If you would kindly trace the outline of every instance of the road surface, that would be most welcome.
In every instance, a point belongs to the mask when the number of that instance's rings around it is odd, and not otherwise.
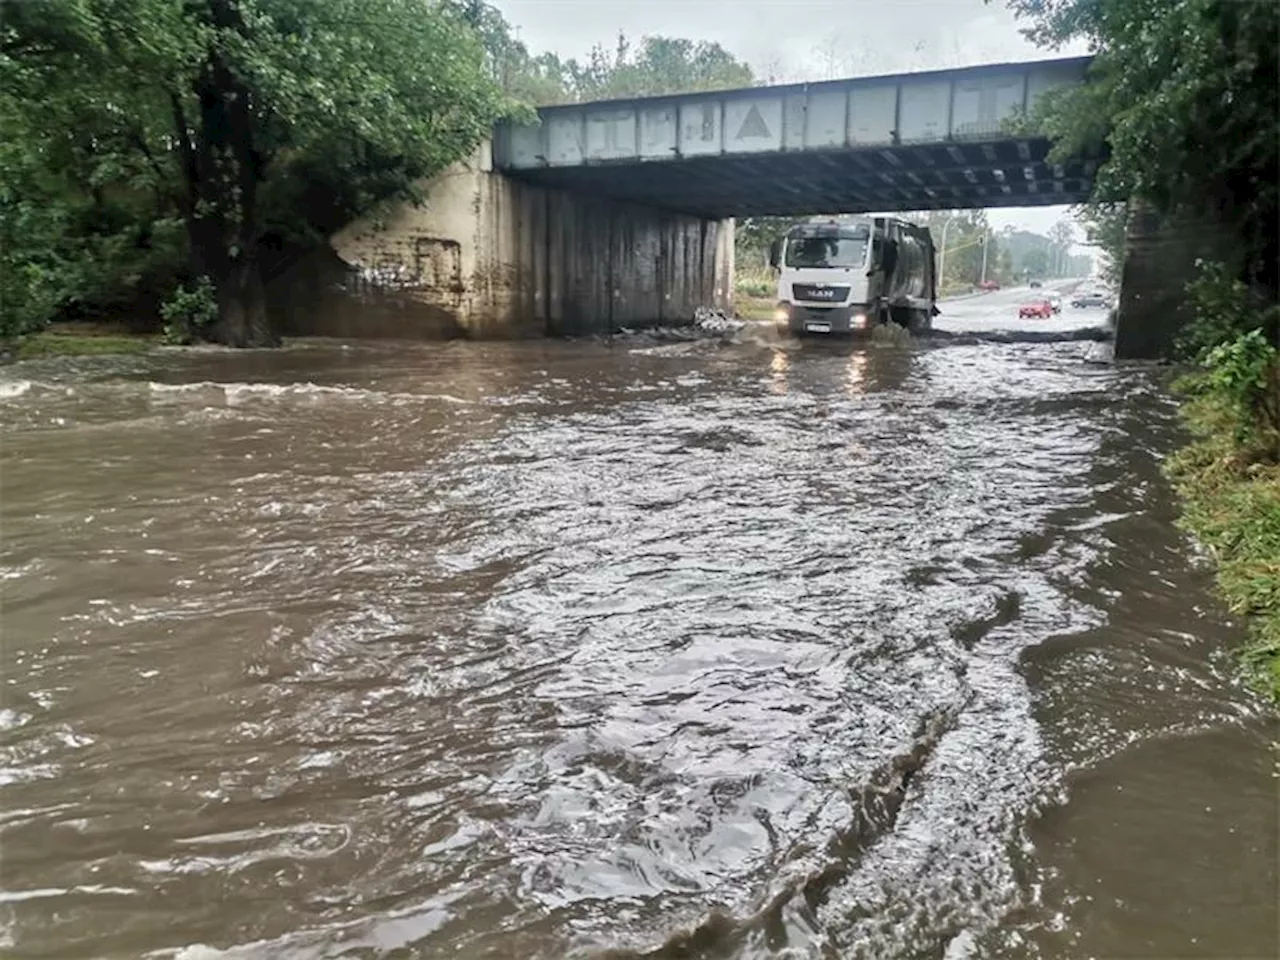
[[[1159,463],[1182,439],[1172,404],[1150,372],[1085,364],[1085,343],[783,341],[775,336],[741,340],[406,344],[300,342],[282,351],[203,351],[23,362],[1,370],[0,643],[0,952],[13,957],[263,960],[670,960],[692,957],[806,960],[1278,956],[1273,717],[1237,680],[1229,650],[1245,637],[1212,597],[1211,576],[1179,529]],[[943,328],[1016,329],[1017,290],[947,305]],[[1070,312],[1052,324],[1098,321],[1100,315]]]
[[[1020,286],[968,297],[941,301],[938,308],[943,312],[933,320],[935,329],[952,333],[981,333],[1013,331],[1035,331],[1061,333],[1088,327],[1093,328],[1106,326],[1109,310],[1095,308],[1074,308],[1070,306],[1069,295],[1063,294],[1062,312],[1047,320],[1018,318],[1019,307],[1052,290],[1061,291],[1074,285],[1076,281],[1053,281],[1038,289]]]

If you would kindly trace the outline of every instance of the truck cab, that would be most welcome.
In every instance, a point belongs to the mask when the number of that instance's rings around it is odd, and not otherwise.
[[[797,225],[770,247],[770,263],[778,272],[776,322],[793,333],[844,334],[865,331],[880,323],[894,322],[913,330],[929,328],[935,311],[933,249],[928,230],[894,218],[866,217],[844,222],[816,222]]]

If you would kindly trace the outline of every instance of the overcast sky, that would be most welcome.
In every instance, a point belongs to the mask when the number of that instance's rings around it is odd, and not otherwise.
[[[1035,60],[1086,53],[1080,46],[1056,52],[1040,49],[1022,36],[1017,23],[1002,0],[985,3],[981,0],[490,0],[519,31],[519,36],[534,53],[551,50],[565,57],[584,58],[597,42],[612,50],[620,30],[634,40],[653,34],[717,42],[752,66],[758,77],[775,77],[779,82],[963,66],[981,63]],[[1058,207],[989,212],[989,221],[997,228],[1010,224],[1044,233],[1068,211]]]

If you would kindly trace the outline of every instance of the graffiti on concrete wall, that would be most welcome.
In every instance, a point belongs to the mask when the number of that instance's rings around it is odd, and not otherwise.
[[[353,284],[357,293],[382,293],[397,292],[418,294],[424,299],[435,301],[455,301],[465,290],[462,278],[461,249],[457,241],[443,238],[418,236],[407,238],[379,250],[370,259],[353,262]]]

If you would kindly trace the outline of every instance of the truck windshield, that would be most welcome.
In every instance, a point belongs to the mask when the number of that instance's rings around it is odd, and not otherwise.
[[[861,266],[865,261],[867,244],[865,240],[842,237],[809,237],[788,240],[786,248],[785,265],[792,268],[849,268]]]

